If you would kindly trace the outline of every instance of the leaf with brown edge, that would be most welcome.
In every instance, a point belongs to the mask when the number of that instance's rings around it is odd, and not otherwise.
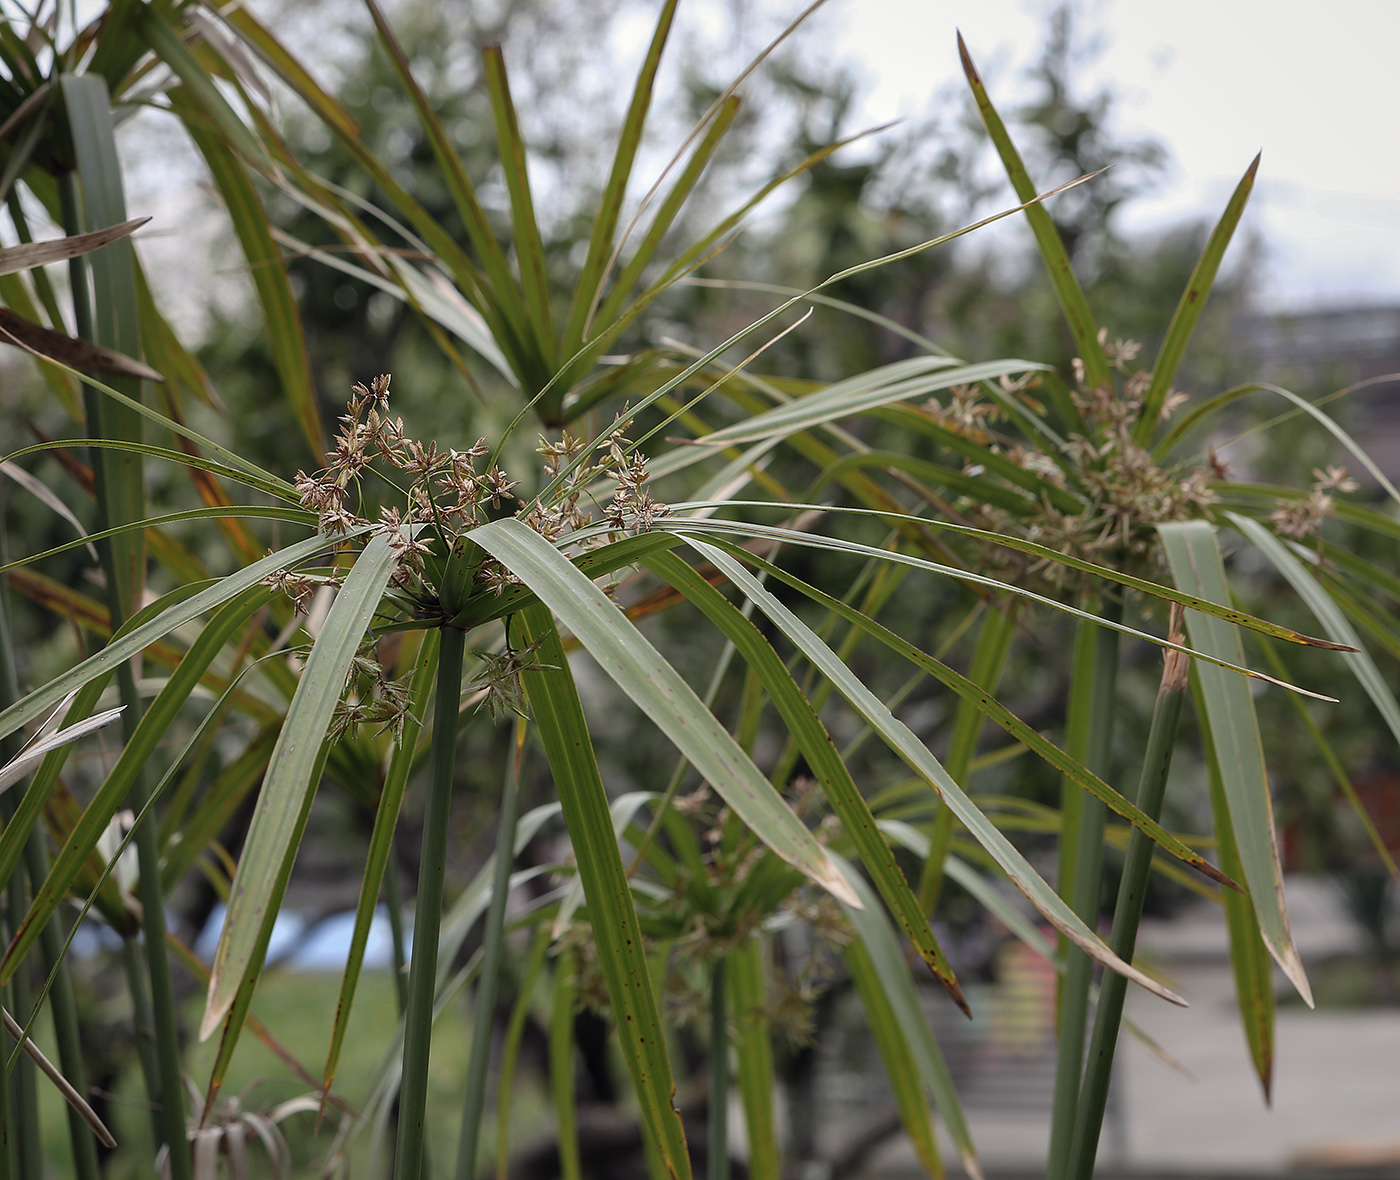
[[[161,382],[165,379],[159,372],[140,362],[113,350],[45,328],[26,319],[6,308],[0,308],[0,343],[8,343],[44,359],[52,360],[83,371]]]
[[[87,233],[38,242],[24,243],[0,250],[0,275],[15,273],[56,262],[64,261],[90,252],[127,236],[149,221],[151,217],[140,217]]]

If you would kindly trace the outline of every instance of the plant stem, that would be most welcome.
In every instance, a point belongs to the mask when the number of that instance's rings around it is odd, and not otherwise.
[[[1075,1132],[1068,1175],[1073,1180],[1088,1180],[1092,1175],[1106,1103],[1128,980],[1116,972],[1104,972],[1084,1080],[1078,1104]],[[1153,714],[1136,801],[1138,807],[1155,820],[1160,816],[1186,688],[1189,657],[1169,649],[1165,654],[1165,667]],[[1154,843],[1140,831],[1133,828],[1118,894],[1109,946],[1124,960],[1131,962],[1152,864]],[[1172,639],[1183,642],[1174,625]]]
[[[22,1056],[16,1067],[12,1084],[0,1089],[0,1100],[9,1099],[13,1104],[13,1119],[8,1111],[1,1111],[16,1142],[16,1176],[38,1180],[44,1170],[40,1150],[36,1082],[33,1063]],[[8,584],[0,580],[0,707],[7,707],[19,699],[20,693],[9,607]],[[27,906],[22,875],[17,869],[5,884],[9,931],[16,931],[23,919]],[[12,991],[14,1014],[23,1025],[28,1023],[31,1011],[31,1001],[28,972],[22,967],[13,977]],[[0,762],[7,762],[17,754],[22,743],[20,734],[13,734],[0,741]],[[0,801],[0,813],[8,824],[16,809],[15,792],[9,792]],[[4,529],[0,529],[0,562],[7,558]],[[0,1074],[9,1074],[4,1064],[7,1054],[0,1047]],[[0,521],[4,518],[5,497],[0,494]],[[41,836],[35,831],[28,842],[31,849]]]
[[[419,1180],[423,1170],[427,1086],[447,844],[454,770],[465,634],[456,628],[443,628],[437,677],[431,752],[429,792],[423,828],[405,1028],[394,1175],[397,1180]]]
[[[725,974],[725,958],[715,959],[712,969],[710,1009],[708,1132],[707,1166],[708,1180],[729,1180],[728,1127],[728,1090],[729,1084],[727,996]]]
[[[16,1177],[26,1180],[42,1180],[43,1170],[38,1112],[38,1098],[34,1063],[22,1055],[10,1074],[11,1128],[16,1145]],[[21,1025],[28,1025],[32,1012],[32,996],[28,971],[23,967],[12,976],[10,1002],[13,1014]],[[6,890],[9,930],[17,930],[25,915],[27,902],[22,874],[17,871],[12,875]],[[7,798],[5,812],[7,816],[14,806]]]
[[[529,956],[522,974],[521,983],[508,1025],[502,1055],[502,1064],[497,1093],[496,1162],[496,1180],[508,1180],[510,1116],[510,1097],[515,1069],[525,1026],[550,942],[550,934],[547,927],[541,926],[536,932]]]
[[[1082,1073],[1093,963],[1085,951],[1067,945],[1066,971],[1061,996],[1058,1046],[1047,1173],[1048,1180],[1064,1180],[1073,1146],[1075,1115]],[[1083,760],[1085,767],[1102,778],[1108,778],[1117,690],[1118,632],[1084,622],[1077,647],[1075,696],[1085,691],[1079,680],[1087,672],[1090,678]],[[1069,891],[1073,911],[1093,930],[1098,922],[1106,809],[1103,803],[1078,787],[1066,784],[1065,798],[1078,801],[1070,856],[1062,844],[1060,894]],[[1122,616],[1122,594],[1109,593],[1102,604],[1101,616],[1115,622]],[[1067,827],[1076,808],[1063,807]]]
[[[45,970],[53,974],[53,984],[50,990],[50,1003],[60,1067],[68,1080],[81,1095],[87,1095],[84,1059],[80,1040],[77,1008],[67,964],[63,958],[62,938],[55,919],[50,919],[40,934],[40,948]],[[66,1104],[75,1180],[99,1180],[100,1172],[93,1132],[71,1105]],[[26,849],[31,888],[37,892],[48,873],[48,860],[41,831],[36,828],[30,835]]]
[[[581,1180],[582,1175],[575,1105],[573,1069],[575,984],[574,974],[576,967],[574,950],[565,948],[559,956],[555,968],[549,1043],[549,1071],[551,1092],[555,1106],[560,1174],[562,1180]]]
[[[398,1017],[403,1018],[407,1007],[408,985],[405,948],[406,944],[403,917],[403,903],[396,857],[391,850],[386,869],[384,884],[384,897],[389,916],[391,935],[394,978]]]
[[[138,1061],[147,1093],[151,1100],[150,1105],[153,1138],[158,1143],[161,1139],[161,1124],[155,1097],[159,1094],[158,1068],[154,1050],[153,1021],[150,1009],[149,994],[139,948],[134,937],[123,939],[122,956],[132,1008],[133,1029]]]
[[[510,886],[526,729],[525,718],[516,718],[514,748],[503,784],[493,878],[493,888],[484,936],[482,973],[477,987],[474,1022],[456,1166],[456,1180],[471,1180],[475,1177],[492,1038],[492,1034],[503,952],[506,907]]]

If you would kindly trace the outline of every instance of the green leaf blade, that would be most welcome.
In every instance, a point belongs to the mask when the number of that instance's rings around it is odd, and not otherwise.
[[[1247,682],[1217,666],[1196,661],[1195,670],[1205,703],[1246,883],[1259,921],[1259,927],[1269,950],[1305,1001],[1312,1005],[1310,988],[1289,928],[1268,778],[1256,713]],[[1198,521],[1158,525],[1158,530],[1174,581],[1184,591],[1227,605],[1231,598],[1215,531],[1208,523]],[[1197,612],[1187,612],[1186,622],[1192,645],[1204,653],[1242,664],[1244,651],[1237,631],[1228,622]]]
[[[673,1103],[674,1083],[640,929],[582,705],[549,608],[537,603],[514,616],[526,642],[538,643],[539,662],[549,667],[521,674],[553,775],[589,905],[589,914],[622,1048],[645,1122],[675,1180],[689,1180],[690,1170],[684,1131]]]
[[[343,691],[347,672],[395,566],[395,551],[385,536],[374,536],[348,572],[305,667],[272,755],[229,898],[224,927],[215,956],[199,1038],[205,1041],[227,1015],[256,951],[261,924],[305,798],[316,786],[311,777],[335,706]]]
[[[818,884],[843,900],[854,901],[847,884],[829,855],[680,676],[598,588],[551,545],[516,518],[507,518],[475,529],[468,535],[523,581],[574,634],[602,668],[652,720],[764,843]]]

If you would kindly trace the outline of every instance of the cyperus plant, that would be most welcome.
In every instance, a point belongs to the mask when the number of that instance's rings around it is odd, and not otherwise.
[[[165,893],[199,871],[227,902],[199,1033],[220,1040],[186,1120],[173,999],[156,997],[158,1053],[142,1055],[172,1175],[184,1175],[253,1123],[220,1095],[242,1033],[266,1034],[251,1012],[273,931],[322,781],[333,782],[374,817],[350,950],[320,1075],[290,1061],[315,1103],[344,1116],[332,1155],[394,1135],[394,1175],[417,1180],[440,1137],[429,1135],[427,1093],[435,1018],[461,989],[476,983],[475,1025],[454,1174],[476,1175],[489,1076],[490,1026],[516,925],[534,929],[506,1036],[509,1076],[537,985],[549,987],[549,1055],[564,1174],[580,1171],[571,1081],[571,1024],[580,1002],[608,1009],[655,1173],[691,1175],[669,1017],[692,1015],[707,1032],[710,1175],[722,1178],[731,1046],[755,1176],[779,1175],[773,1030],[803,1028],[816,980],[844,969],[861,998],[904,1125],[930,1175],[942,1172],[931,1100],[972,1175],[978,1155],[905,955],[911,947],[955,1006],[968,1003],[931,923],[945,880],[955,880],[1037,948],[1044,939],[994,885],[1008,880],[1062,936],[1061,1045],[1051,1175],[1089,1175],[1126,979],[1179,1000],[1131,960],[1149,865],[1221,886],[1256,1068],[1270,1074],[1268,953],[1307,991],[1283,908],[1268,789],[1239,633],[1339,649],[1400,735],[1400,712],[1310,560],[1260,524],[1279,494],[1227,483],[1208,460],[1176,449],[1230,392],[1186,412],[1173,388],[1187,344],[1253,180],[1251,167],[1212,238],[1150,369],[1099,330],[1035,188],[964,51],[969,81],[1047,262],[1081,361],[1070,374],[1017,358],[964,363],[905,328],[916,355],[827,385],[763,371],[765,339],[737,365],[726,354],[812,300],[888,258],[841,272],[705,351],[645,340],[644,313],[721,244],[768,188],[663,262],[661,250],[738,110],[727,90],[697,127],[693,150],[630,250],[622,215],[674,3],[662,4],[580,264],[562,286],[546,260],[501,51],[483,57],[510,213],[493,222],[382,13],[371,10],[464,226],[460,242],[365,149],[343,109],[244,8],[215,17],[186,4],[116,5],[88,29],[27,22],[41,55],[1,38],[16,111],[64,98],[67,124],[35,122],[32,195],[76,230],[125,220],[110,109],[163,59],[163,102],[186,123],[222,191],[266,309],[281,389],[321,467],[285,480],[190,428],[180,401],[202,374],[155,312],[128,254],[73,267],[78,323],[133,383],[153,377],[136,359],[143,348],[168,390],[158,411],[131,386],[86,379],[83,415],[100,513],[91,537],[7,564],[8,572],[94,544],[105,546],[106,611],[76,592],[57,600],[107,642],[26,696],[7,684],[0,734],[15,735],[73,693],[74,720],[98,710],[114,676],[128,701],[123,752],[65,811],[59,751],[48,754],[0,835],[10,937],[0,979],[16,990],[41,958],[60,1009],[63,952],[54,920],[75,898],[123,934],[137,1012],[150,1010],[138,936],[153,981],[176,955],[197,974],[205,969],[161,928]],[[284,264],[258,195],[261,182],[278,184],[323,216],[357,257],[333,260],[412,305],[474,386],[508,406],[510,426],[486,439],[413,437],[383,376],[355,389],[326,457]],[[402,1022],[365,1104],[352,1112],[334,1086],[377,905],[401,922],[392,841],[418,768],[427,788]],[[1064,778],[1055,889],[1033,867],[1007,810],[968,788],[986,719]],[[1057,745],[997,699],[1019,610],[1079,620],[1065,741]],[[446,882],[461,729],[507,723],[494,856],[456,896]],[[403,222],[313,176],[288,151],[236,36],[346,143]],[[580,649],[679,755],[663,790],[609,791],[596,743],[599,706],[571,663]],[[1160,822],[1188,655],[1212,774],[1217,864]],[[1112,754],[1120,635],[1166,647],[1169,658],[1134,800],[1119,792]],[[1233,605],[1215,527],[1234,527],[1289,576],[1330,637],[1315,641]],[[966,675],[881,621],[912,572],[939,576],[953,636],[978,628]],[[955,700],[945,760],[859,669],[858,649],[874,639],[885,662],[941,684]],[[638,622],[662,605],[704,617],[709,684],[702,694]],[[190,472],[189,495],[153,517],[143,505],[145,459]],[[1129,853],[1111,936],[1097,935],[1104,840]],[[517,870],[521,849],[561,818],[570,859]],[[58,392],[93,362],[29,336]],[[123,848],[140,848],[140,913],[110,878]],[[1185,631],[1155,637],[1133,611],[1144,603],[1184,610]],[[525,443],[527,416],[543,422],[542,472],[504,469]],[[252,804],[235,872],[220,839],[245,799]],[[166,673],[145,701],[127,661],[143,655]],[[1316,498],[1278,522],[1285,536],[1326,516]],[[1105,966],[1087,1072],[1083,1064],[1095,962]],[[801,577],[784,558],[797,546],[834,564]],[[549,801],[526,810],[524,799],[543,752]],[[42,270],[4,295],[45,303]],[[210,518],[225,526],[217,546],[180,530]],[[513,888],[553,877],[549,888],[507,911]],[[509,1148],[509,1093],[500,1093],[497,1143]],[[143,537],[164,572],[148,597]],[[135,815],[116,849],[111,821],[128,804]],[[861,735],[839,748],[837,723]],[[463,950],[484,919],[481,949]]]

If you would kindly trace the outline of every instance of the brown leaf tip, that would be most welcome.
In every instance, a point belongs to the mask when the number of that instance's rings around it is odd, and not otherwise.
[[[982,84],[979,74],[972,60],[961,32],[957,30],[957,39],[959,54],[963,70],[970,84],[974,86],[981,86]]]

